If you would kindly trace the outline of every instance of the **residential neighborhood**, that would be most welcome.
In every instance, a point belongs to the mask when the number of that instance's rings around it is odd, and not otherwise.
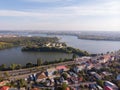
[[[25,77],[21,77],[21,79],[23,79],[26,84],[25,86],[22,86],[20,90],[119,90],[120,88],[120,66],[118,65],[120,62],[120,52],[116,52],[114,53],[109,53],[101,55],[93,56],[76,57],[73,61],[68,61],[68,64],[63,63],[61,64],[52,65],[47,67],[44,67],[43,70],[39,69],[34,73],[29,72],[31,71],[23,70],[25,73],[23,73],[21,69],[21,71],[23,75],[25,74]],[[3,87],[12,82],[16,82],[20,79],[20,74],[17,74],[18,71],[14,71],[13,72],[11,71],[11,75],[13,75],[13,73],[14,72],[14,77],[13,76],[4,81],[0,82],[0,86]],[[18,90],[14,88],[16,87],[8,87],[14,89],[8,89],[11,90]],[[115,64],[119,66],[110,67],[110,66]],[[114,70],[119,70],[117,71],[113,73]],[[18,78],[14,78],[16,77],[19,77],[19,79]],[[38,89],[33,89],[33,88],[37,88]],[[30,74],[27,73],[32,73]],[[1,88],[0,90],[2,90]]]

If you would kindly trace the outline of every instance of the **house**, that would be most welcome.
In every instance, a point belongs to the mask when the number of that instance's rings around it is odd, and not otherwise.
[[[96,84],[89,84],[89,89],[92,90],[98,90],[96,86]]]
[[[39,82],[46,79],[47,77],[43,71],[42,73],[38,73],[36,76],[37,80],[37,82]]]
[[[101,55],[99,62],[100,63],[105,63],[111,59],[111,55],[107,54],[102,56]]]
[[[105,85],[104,90],[113,90],[111,87],[107,86],[106,87]]]
[[[58,71],[61,73],[64,71],[68,71],[69,70],[66,66],[62,65],[61,66],[57,66],[56,69]]]
[[[112,90],[118,90],[118,87],[113,83],[109,81],[105,81],[104,84],[107,88],[108,87],[112,88]]]
[[[73,71],[76,73],[78,73],[80,71],[84,70],[86,65],[84,64],[82,65],[80,65],[73,67]]]
[[[67,80],[64,80],[63,83],[66,83],[68,85],[69,84]]]
[[[52,82],[51,79],[46,79],[45,83],[46,81],[46,86],[51,86]]]
[[[0,81],[0,86],[4,86],[6,84],[3,80],[1,83]]]
[[[83,56],[85,57],[79,57],[74,59],[76,60],[74,60],[76,64],[80,64],[78,65],[84,64],[88,61],[91,60],[91,57]]]
[[[38,88],[37,88],[33,88],[30,90],[42,90]]]
[[[117,80],[120,80],[120,73],[117,77]]]
[[[93,68],[94,67],[93,64],[86,64],[86,69],[89,70]]]
[[[103,88],[97,84],[96,83],[96,87],[99,89],[97,90],[103,90]]]
[[[76,73],[78,73],[79,72],[78,67],[79,66],[75,66],[71,69]]]
[[[94,72],[90,72],[90,74],[94,76],[96,79],[101,80],[102,78],[98,73]]]
[[[36,72],[35,74],[29,75],[29,80],[34,81],[36,81]]]
[[[70,90],[70,88],[68,87],[64,90]]]
[[[0,86],[0,90],[9,90],[10,87],[6,86],[2,86],[1,88]]]
[[[47,77],[53,76],[55,71],[57,71],[56,68],[52,67],[53,68],[48,68],[45,73]]]
[[[105,76],[110,76],[114,74],[104,71],[101,73]]]
[[[115,57],[113,55],[111,58],[111,61],[114,61],[115,59]]]
[[[79,81],[82,82],[83,81],[83,77],[79,77]]]

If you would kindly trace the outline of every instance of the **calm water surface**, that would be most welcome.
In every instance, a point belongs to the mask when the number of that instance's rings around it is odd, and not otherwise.
[[[59,53],[53,52],[23,52],[21,51],[21,47],[16,47],[14,48],[2,50],[0,50],[0,64],[4,64],[9,65],[12,63],[20,64],[24,65],[29,62],[36,63],[36,61],[39,57],[40,58],[44,61],[48,61],[59,60],[60,58],[64,59],[65,58],[72,58],[72,54]]]
[[[80,50],[85,50],[91,53],[105,53],[109,51],[115,51],[120,49],[120,41],[103,41],[89,40],[78,39],[76,36],[58,36],[62,39],[60,41],[68,43],[67,44],[67,45],[77,48],[82,49]]]

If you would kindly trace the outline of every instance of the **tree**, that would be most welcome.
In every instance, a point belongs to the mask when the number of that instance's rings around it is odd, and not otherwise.
[[[17,64],[11,64],[10,67],[10,69],[14,70],[15,69],[16,69]]]
[[[27,69],[28,68],[33,67],[33,64],[30,62],[26,64]]]
[[[97,80],[98,85],[99,85],[103,87],[104,85],[104,81],[102,80]]]
[[[40,58],[38,59],[37,60],[37,66],[43,65],[42,64],[42,59]]]
[[[20,85],[20,87],[26,87],[27,83],[24,79],[20,79],[19,81]]]
[[[74,55],[73,53],[72,59],[74,60],[76,57],[75,53]]]
[[[68,75],[65,73],[62,74],[62,75],[65,80],[68,78]]]
[[[20,65],[19,63],[16,67],[17,69],[21,69],[22,67],[21,63]]]
[[[65,83],[63,83],[61,87],[62,89],[63,90],[67,90],[65,89],[69,86]]]
[[[6,65],[4,64],[3,63],[0,67],[0,70],[2,70],[6,69]]]
[[[7,78],[10,76],[8,72],[4,72],[4,76]]]
[[[61,58],[60,57],[59,62],[62,62],[64,60]]]

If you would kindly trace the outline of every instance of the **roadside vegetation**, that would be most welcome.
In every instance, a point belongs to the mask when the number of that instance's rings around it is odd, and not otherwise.
[[[13,70],[17,70],[22,69],[35,67],[47,65],[55,64],[69,61],[73,61],[75,56],[74,54],[72,58],[73,59],[69,59],[65,58],[65,59],[60,58],[59,60],[49,61],[44,61],[40,58],[39,57],[36,61],[36,63],[29,62],[24,65],[18,64],[14,64],[16,63],[11,64],[8,66],[5,64],[0,65],[0,71],[6,71]]]

